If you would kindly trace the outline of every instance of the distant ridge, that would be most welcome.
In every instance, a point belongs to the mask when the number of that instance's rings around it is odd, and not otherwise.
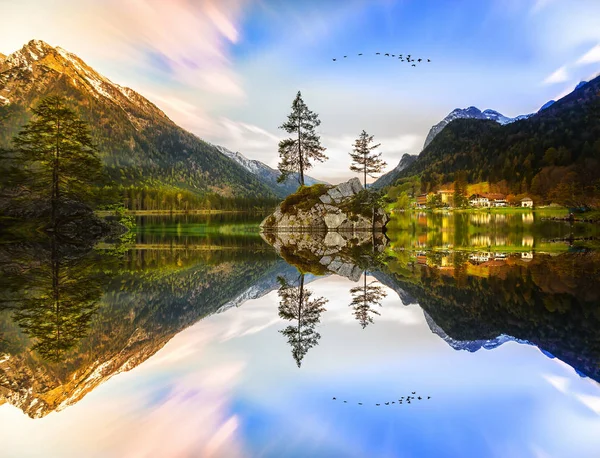
[[[77,56],[59,47],[53,47],[40,40],[32,40],[19,50],[0,59],[0,107],[11,105],[11,116],[0,131],[0,146],[9,144],[12,138],[31,117],[31,107],[46,95],[57,94],[67,97],[83,119],[89,123],[108,173],[116,183],[126,186],[161,186],[186,190],[199,195],[215,193],[225,197],[244,197],[275,198],[284,194],[281,188],[264,181],[237,161],[223,154],[220,149],[179,127],[151,102],[132,89],[114,83],[93,69]]]

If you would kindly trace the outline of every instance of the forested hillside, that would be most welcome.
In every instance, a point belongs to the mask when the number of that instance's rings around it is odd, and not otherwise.
[[[54,48],[41,41],[31,41],[20,50],[0,60],[0,116],[5,118],[0,132],[0,146],[10,146],[11,139],[31,117],[31,109],[44,97],[54,94],[66,97],[81,118],[89,124],[94,141],[97,145],[107,176],[104,182],[106,194],[116,195],[132,208],[143,209],[179,208],[183,209],[205,205],[219,205],[229,198],[248,199],[252,201],[275,198],[273,191],[245,168],[223,155],[215,147],[177,126],[161,110],[133,90],[113,83],[96,72],[76,56],[60,48]]]
[[[595,202],[600,192],[600,77],[597,77],[547,108],[528,118],[504,126],[493,121],[470,119],[457,119],[448,124],[423,151],[415,162],[397,174],[394,181],[416,175],[421,175],[421,191],[426,192],[455,181],[457,172],[464,171],[468,182],[473,183],[484,181],[501,184],[507,192],[520,193],[529,192],[544,202],[570,194],[572,204]]]

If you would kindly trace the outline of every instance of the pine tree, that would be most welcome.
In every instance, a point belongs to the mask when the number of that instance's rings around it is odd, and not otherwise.
[[[279,315],[282,318],[296,323],[279,331],[287,338],[292,350],[293,357],[298,367],[300,367],[302,360],[310,348],[316,346],[321,336],[315,329],[316,325],[320,322],[320,314],[326,310],[324,306],[328,300],[322,297],[311,299],[312,292],[304,287],[304,274],[301,273],[298,287],[290,285],[283,277],[277,277],[280,284],[278,292],[280,298]]]
[[[354,144],[353,152],[349,153],[352,159],[350,170],[364,175],[364,185],[366,189],[366,185],[367,175],[373,178],[375,174],[381,173],[387,164],[381,158],[381,153],[375,154],[374,150],[380,146],[380,144],[372,145],[374,136],[370,136],[363,130]]]
[[[48,96],[33,110],[34,117],[13,140],[19,155],[17,159],[31,174],[30,186],[34,192],[38,191],[43,197],[50,199],[52,208],[52,221],[55,225],[59,202],[64,198],[83,200],[87,197],[91,188],[90,183],[98,177],[101,167],[101,163],[97,155],[97,151],[92,141],[87,124],[79,118],[73,110],[68,107],[64,98],[57,96]]]
[[[454,207],[462,207],[468,204],[467,192],[467,183],[466,174],[463,170],[456,173],[456,178],[454,184]]]
[[[381,302],[387,295],[382,286],[377,286],[378,282],[374,281],[367,284],[366,270],[363,274],[363,285],[351,289],[350,292],[353,297],[351,304],[354,311],[354,315],[361,325],[363,329],[369,324],[373,324],[373,317],[369,314],[374,314],[379,315],[380,313],[375,309],[372,306],[376,305],[381,306]]]
[[[329,158],[324,154],[325,148],[321,146],[320,138],[314,130],[321,124],[317,114],[309,110],[302,98],[300,90],[292,104],[292,112],[288,116],[288,120],[279,127],[284,130],[289,134],[296,134],[293,138],[284,139],[279,144],[279,153],[281,160],[277,167],[281,174],[278,179],[278,182],[284,182],[292,173],[299,173],[299,184],[304,187],[304,172],[311,168],[313,161],[323,162]]]

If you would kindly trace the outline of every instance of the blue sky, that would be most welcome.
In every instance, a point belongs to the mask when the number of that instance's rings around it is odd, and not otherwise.
[[[593,0],[358,0],[330,1],[172,0],[82,1],[0,0],[0,7],[5,17],[0,34],[0,52],[9,54],[34,37],[72,51],[113,81],[133,88],[157,104],[179,124],[206,139],[276,167],[277,143],[284,133],[276,128],[284,121],[297,90],[301,90],[309,107],[321,115],[321,137],[331,160],[311,171],[313,176],[335,182],[350,177],[347,152],[362,128],[375,135],[391,168],[404,153],[419,154],[428,129],[454,108],[475,105],[481,109],[492,108],[510,117],[535,111],[548,100],[565,95],[579,82],[600,72],[600,2]],[[390,58],[374,56],[375,51],[431,58],[432,62],[414,68]]]
[[[215,457],[368,457],[501,457],[522,458],[565,457],[593,458],[600,446],[600,386],[557,359],[548,358],[536,346],[508,342],[492,350],[456,351],[431,330],[419,305],[403,305],[396,293],[389,289],[374,324],[363,330],[352,316],[350,288],[357,284],[339,276],[330,276],[308,283],[315,296],[329,299],[317,331],[322,335],[318,345],[309,350],[299,370],[281,331],[288,323],[278,317],[279,300],[276,291],[201,321],[176,335],[156,354],[136,368],[116,375],[73,404],[40,419],[31,419],[10,404],[0,405],[0,419],[3,456]],[[407,405],[374,406],[412,393],[432,397]]]

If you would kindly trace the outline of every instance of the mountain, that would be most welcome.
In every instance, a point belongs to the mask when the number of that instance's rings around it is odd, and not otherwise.
[[[531,343],[525,340],[515,338],[506,334],[502,334],[492,339],[467,340],[463,341],[455,339],[447,335],[445,331],[437,324],[425,310],[423,310],[424,317],[431,331],[447,343],[452,349],[459,351],[463,350],[472,353],[481,349],[490,350],[494,349],[508,342],[515,342],[521,344],[533,345]]]
[[[394,169],[378,178],[372,185],[373,188],[378,189],[391,185],[396,179],[398,174],[408,167],[416,160],[418,156],[405,153],[398,164]]]
[[[260,181],[267,185],[276,195],[283,198],[295,192],[299,185],[299,174],[296,173],[290,176],[285,182],[281,183],[276,182],[280,172],[257,160],[248,159],[239,152],[233,152],[224,147],[215,145],[217,150],[240,165],[260,179]],[[308,186],[319,183],[325,183],[305,175],[305,184]]]
[[[216,253],[205,250],[177,250],[176,254],[165,250],[144,249],[142,253],[129,252],[126,261],[108,259],[105,253],[92,253],[97,268],[108,275],[94,317],[76,347],[59,362],[45,361],[31,347],[32,341],[15,322],[12,310],[0,309],[0,383],[0,405],[7,402],[19,408],[31,418],[41,418],[51,412],[62,410],[78,402],[90,392],[117,374],[131,370],[150,358],[178,333],[208,316],[241,306],[246,300],[260,297],[279,287],[276,277],[281,276],[292,282],[298,278],[298,272],[269,250],[261,250],[253,253],[240,250],[222,250]],[[0,249],[0,259],[16,255],[12,251],[6,255]],[[10,345],[3,339],[7,337],[12,338]],[[2,265],[0,273],[7,274]],[[22,260],[20,252],[16,259]]]
[[[6,145],[31,116],[31,108],[42,98],[51,94],[59,94],[68,98],[80,115],[91,127],[93,136],[110,177],[121,186],[167,187],[189,191],[197,195],[214,194],[226,197],[276,197],[273,189],[244,167],[225,156],[214,146],[179,127],[151,102],[133,90],[114,83],[91,68],[77,56],[59,47],[55,48],[39,40],[32,40],[21,49],[0,60],[0,99],[9,111],[10,116],[0,132],[0,146]]]
[[[532,115],[521,115],[514,118],[509,118],[494,110],[488,109],[481,111],[477,107],[471,106],[464,109],[455,109],[442,120],[431,128],[426,138],[423,149],[425,149],[442,130],[451,122],[456,119],[482,119],[491,120],[503,125],[511,123],[522,119],[526,119]]]
[[[547,102],[538,110],[540,111],[544,110],[548,108],[554,104],[555,102],[555,100],[551,100]]]
[[[422,189],[433,189],[455,180],[455,173],[463,170],[469,183],[488,181],[492,183],[502,182],[507,192],[515,194],[530,193],[541,201],[549,201],[557,196],[570,206],[578,206],[582,203],[568,204],[570,200],[587,202],[594,207],[598,197],[595,188],[600,178],[600,77],[597,77],[556,102],[523,120],[502,125],[486,119],[456,119],[449,123],[421,153],[413,163],[393,177],[393,181],[415,175],[420,175]]]

